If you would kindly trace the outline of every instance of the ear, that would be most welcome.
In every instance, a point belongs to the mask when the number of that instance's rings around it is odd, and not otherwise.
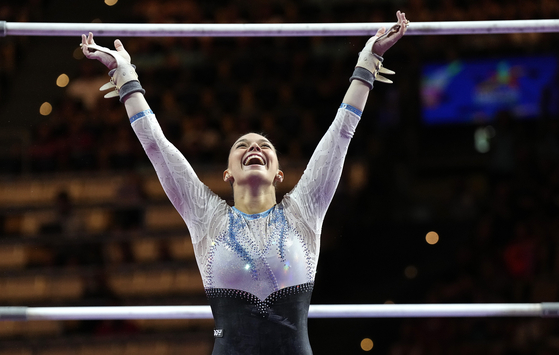
[[[283,182],[284,178],[284,173],[280,170],[279,169],[274,180],[275,182],[279,182],[279,183]]]
[[[230,181],[228,182],[232,183],[234,179],[233,178],[228,170],[225,170],[223,173],[223,181],[225,182]]]

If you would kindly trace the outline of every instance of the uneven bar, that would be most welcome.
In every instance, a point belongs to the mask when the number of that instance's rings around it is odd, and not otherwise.
[[[84,33],[93,32],[95,36],[118,37],[286,37],[309,36],[373,36],[380,27],[389,28],[394,23],[288,23],[266,24],[145,24],[105,23],[50,23],[28,22],[12,22],[0,21],[0,36],[79,36]],[[559,19],[547,20],[510,20],[488,21],[415,22],[410,23],[407,35],[447,35],[470,34],[493,34],[516,33],[559,32]]]
[[[411,318],[434,317],[559,317],[559,303],[528,303],[526,304],[388,304],[322,305],[310,305],[309,318]],[[0,321],[5,320],[90,320],[113,319],[212,319],[210,306],[112,306],[108,307],[100,306],[98,307],[0,307]]]

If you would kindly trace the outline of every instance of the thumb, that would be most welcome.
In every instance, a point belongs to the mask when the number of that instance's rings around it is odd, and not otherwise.
[[[116,39],[114,42],[115,49],[120,52],[121,51],[125,51],[124,47],[122,43],[119,39]]]
[[[386,31],[387,30],[383,27],[379,29],[375,35],[377,37],[379,37],[383,35]]]

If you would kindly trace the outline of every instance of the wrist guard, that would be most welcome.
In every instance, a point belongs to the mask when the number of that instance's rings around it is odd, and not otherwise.
[[[121,103],[127,95],[136,92],[140,92],[145,95],[145,91],[142,87],[138,79],[138,76],[135,70],[135,66],[131,64],[127,63],[126,64],[118,67],[110,71],[109,74],[111,78],[109,82],[103,85],[100,89],[100,91],[106,91],[104,90],[115,89],[107,93],[104,97],[107,98],[115,97],[119,96]]]
[[[365,83],[371,90],[373,87],[374,81],[378,81],[386,83],[392,83],[392,81],[379,74],[395,74],[394,71],[384,68],[382,64],[384,59],[380,56],[372,52],[373,45],[379,37],[375,36],[368,40],[363,50],[359,53],[359,57],[353,74],[350,79],[350,83],[353,79],[357,79]]]
[[[117,68],[110,70],[109,75],[111,78],[109,82],[103,85],[99,90],[102,91],[113,89],[115,89],[104,95],[105,98],[120,97],[120,101],[122,102],[124,98],[132,93],[137,92],[145,94],[145,90],[142,87],[138,79],[138,76],[135,70],[136,67],[122,58],[116,51],[93,44],[94,45],[88,45],[88,48],[101,51],[114,57],[117,63]]]

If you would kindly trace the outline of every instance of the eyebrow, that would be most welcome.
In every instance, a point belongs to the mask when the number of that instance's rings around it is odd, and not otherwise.
[[[236,141],[233,145],[237,145],[239,143],[244,142],[242,143],[247,143],[248,141],[249,140],[242,138],[244,139],[240,139]],[[271,145],[273,144],[268,140],[264,138],[257,140],[258,144],[259,143],[265,142],[270,144]]]

